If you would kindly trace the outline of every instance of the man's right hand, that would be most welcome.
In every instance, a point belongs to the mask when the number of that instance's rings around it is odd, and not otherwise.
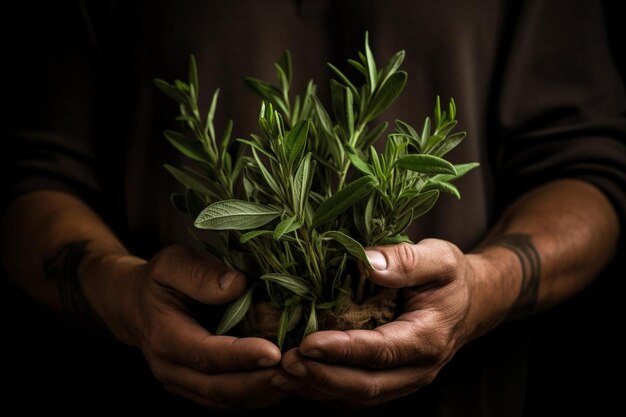
[[[170,246],[158,253],[150,262],[128,255],[88,256],[81,268],[82,286],[88,301],[96,313],[122,342],[138,347],[142,350],[154,374],[168,390],[212,409],[222,410],[263,407],[281,400],[291,390],[300,388],[299,383],[277,366],[281,359],[281,353],[277,346],[264,339],[212,335],[195,321],[189,310],[190,303],[221,304],[233,301],[243,293],[246,285],[245,277],[218,262],[207,262],[192,250],[182,246]]]

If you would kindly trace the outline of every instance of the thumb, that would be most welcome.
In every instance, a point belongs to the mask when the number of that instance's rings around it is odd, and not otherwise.
[[[459,262],[458,258],[460,251],[456,246],[446,241],[435,239],[426,239],[416,244],[404,243],[400,244],[367,248],[365,252],[373,269],[369,273],[369,279],[382,286],[393,288],[413,287],[430,283],[434,281],[452,278],[456,272]]]
[[[207,261],[192,249],[181,245],[172,245],[159,252],[150,262],[150,273],[157,282],[173,289],[197,301],[207,304],[223,304],[235,300],[244,292],[246,285],[246,277],[240,272],[232,270],[219,261]]]

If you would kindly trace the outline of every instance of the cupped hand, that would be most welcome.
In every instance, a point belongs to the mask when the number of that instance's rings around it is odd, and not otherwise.
[[[299,347],[284,353],[282,367],[305,384],[298,394],[320,400],[336,400],[359,406],[377,405],[409,394],[432,382],[439,371],[472,336],[474,326],[469,319],[474,280],[478,269],[483,269],[484,265],[477,255],[464,255],[455,245],[442,240],[428,239],[414,245],[406,244],[369,248],[367,253],[374,269],[369,275],[370,279],[381,286],[404,289],[404,310],[394,321],[372,330],[320,331],[305,338]]]
[[[275,365],[281,361],[281,353],[277,346],[264,339],[212,335],[195,321],[189,310],[190,303],[223,304],[232,301],[242,294],[246,285],[245,277],[218,262],[208,262],[190,249],[180,246],[171,246],[158,253],[149,263],[135,257],[125,256],[104,259],[87,266],[87,273],[106,275],[119,284],[110,286],[110,294],[90,294],[86,285],[85,294],[96,312],[119,339],[142,350],[155,376],[170,391],[212,409],[221,410],[263,407],[278,401],[287,395],[289,389],[298,387],[291,377]]]

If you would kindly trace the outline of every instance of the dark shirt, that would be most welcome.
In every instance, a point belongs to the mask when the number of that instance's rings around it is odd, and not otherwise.
[[[623,224],[626,217],[626,101],[623,83],[609,49],[602,6],[598,1],[536,1],[516,2],[440,0],[436,2],[397,1],[244,0],[238,1],[175,1],[87,2],[47,5],[29,18],[13,62],[26,66],[9,90],[15,98],[5,139],[17,145],[8,169],[4,206],[19,194],[38,189],[61,189],[82,197],[109,222],[132,252],[147,258],[165,245],[177,242],[193,244],[186,231],[190,220],[175,210],[167,198],[178,186],[162,167],[163,163],[180,164],[183,158],[162,138],[163,129],[175,127],[176,106],[153,87],[153,78],[184,78],[190,52],[198,58],[202,103],[205,108],[215,87],[222,88],[215,122],[219,131],[231,117],[239,138],[256,131],[259,101],[241,82],[245,76],[274,80],[273,63],[286,48],[292,50],[296,92],[311,78],[317,79],[322,98],[327,98],[328,60],[345,69],[345,59],[362,49],[364,30],[369,30],[371,47],[381,63],[399,49],[406,49],[405,69],[410,77],[403,95],[384,116],[388,120],[399,118],[419,127],[432,110],[435,96],[456,98],[459,125],[469,136],[448,157],[455,163],[478,161],[482,167],[457,182],[463,196],[461,201],[444,195],[433,211],[419,221],[411,238],[435,237],[450,240],[466,251],[479,241],[507,204],[530,188],[560,178],[579,178],[595,184],[612,202]],[[526,335],[504,329],[463,350],[431,387],[396,404],[411,401],[426,415],[455,416],[517,416],[523,411]]]

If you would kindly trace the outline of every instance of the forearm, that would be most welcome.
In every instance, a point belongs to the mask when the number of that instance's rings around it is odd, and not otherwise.
[[[2,266],[9,278],[38,302],[49,306],[58,311],[64,310],[73,314],[76,306],[68,305],[77,302],[82,294],[76,292],[82,289],[78,285],[78,269],[87,256],[103,256],[128,253],[113,233],[99,217],[85,204],[77,198],[65,193],[53,191],[38,191],[21,196],[9,207],[2,220],[1,232]]]
[[[473,331],[473,336],[480,335],[506,318],[517,317],[548,308],[569,298],[590,284],[610,261],[614,254],[619,233],[619,222],[613,208],[605,196],[591,184],[577,180],[560,180],[532,190],[509,207],[481,245],[469,256],[471,263],[477,271],[473,288],[473,307],[470,312],[478,326]]]

